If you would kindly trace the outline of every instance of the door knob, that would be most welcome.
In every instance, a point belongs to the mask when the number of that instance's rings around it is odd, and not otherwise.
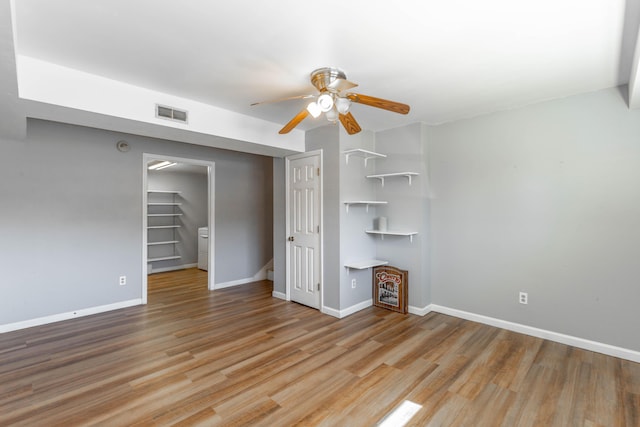
[[[289,236],[288,239],[288,241],[293,242],[294,240],[294,236]]]

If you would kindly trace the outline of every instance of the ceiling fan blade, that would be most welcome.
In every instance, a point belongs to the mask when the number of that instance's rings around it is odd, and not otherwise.
[[[340,121],[349,135],[355,134],[361,131],[361,128],[351,113],[350,112],[346,114],[339,114]]]
[[[408,114],[410,110],[409,105],[392,101],[360,94],[350,93],[345,96],[352,101],[358,103],[394,112],[402,114]]]
[[[253,102],[255,103],[250,104],[250,106],[254,106],[256,105],[274,103],[291,100],[300,99],[308,99],[313,98],[317,95],[311,94],[307,94],[309,95],[302,95],[294,96],[283,98],[258,102]]]
[[[279,134],[284,134],[288,133],[307,117],[309,114],[308,110],[305,108],[302,110],[289,122],[279,131]]]
[[[337,78],[331,83],[327,86],[328,89],[333,91],[340,92],[344,90],[352,89],[353,88],[358,86],[358,84],[349,81],[345,79]]]

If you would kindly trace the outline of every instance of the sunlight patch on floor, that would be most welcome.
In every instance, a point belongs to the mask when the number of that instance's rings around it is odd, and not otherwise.
[[[406,400],[383,418],[377,425],[379,427],[403,427],[423,406],[408,400]]]

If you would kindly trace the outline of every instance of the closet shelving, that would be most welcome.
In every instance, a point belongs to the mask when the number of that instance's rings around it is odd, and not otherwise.
[[[179,259],[182,257],[178,255],[173,255],[171,256],[160,257],[148,258],[149,263],[150,262],[156,262],[168,260]]]
[[[180,196],[180,191],[166,190],[148,190],[148,201],[147,205],[148,211],[147,215],[148,219],[147,231],[148,231],[147,253],[149,262],[156,262],[168,260],[180,259],[182,257],[178,254],[176,245],[180,243],[177,237],[177,231],[181,226],[178,221],[182,215],[180,211],[181,203],[177,201]],[[154,221],[150,225],[149,221]]]
[[[146,245],[151,246],[166,245],[179,243],[179,241],[177,240],[172,240],[170,241],[166,241],[150,242]]]

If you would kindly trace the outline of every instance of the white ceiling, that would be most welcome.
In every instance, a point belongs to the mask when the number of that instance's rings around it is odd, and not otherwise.
[[[394,0],[341,1],[249,0],[215,1],[209,0],[15,0],[16,53],[151,89],[191,99],[284,125],[306,103],[300,100],[249,107],[252,102],[315,92],[307,76],[317,67],[335,66],[345,70],[348,79],[359,84],[356,92],[410,104],[411,114],[404,116],[357,104],[351,111],[363,128],[374,131],[420,121],[434,124],[629,83],[640,18],[640,0]],[[305,130],[325,123],[309,118],[300,127]]]

